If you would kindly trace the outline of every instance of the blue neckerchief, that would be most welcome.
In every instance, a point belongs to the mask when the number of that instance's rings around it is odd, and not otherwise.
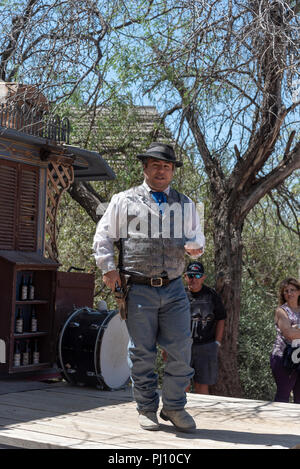
[[[154,200],[158,205],[160,207],[160,211],[161,215],[163,213],[163,209],[161,206],[161,204],[166,203],[167,199],[166,194],[163,192],[157,192],[151,191],[151,195]]]
[[[163,192],[157,192],[151,191],[152,198],[153,198],[158,205],[162,205],[161,204],[166,202],[166,194]]]

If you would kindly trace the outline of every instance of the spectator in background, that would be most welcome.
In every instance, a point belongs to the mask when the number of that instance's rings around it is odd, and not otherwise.
[[[185,273],[185,279],[187,283],[187,294],[190,301],[191,309],[191,326],[193,343],[192,346],[192,358],[191,365],[195,371],[193,382],[195,392],[201,394],[209,394],[209,386],[217,383],[218,371],[218,351],[221,346],[224,330],[226,315],[225,309],[219,296],[214,289],[204,285],[205,277],[203,263],[195,261],[189,264]]]
[[[221,346],[223,336],[226,314],[223,304],[218,294],[211,288],[203,284],[206,278],[204,270],[203,264],[197,261],[194,261],[189,264],[185,273],[185,278],[187,285],[187,295],[190,301],[191,317],[192,350],[191,365],[195,372],[193,379],[193,386],[195,393],[204,394],[209,394],[209,386],[217,383],[218,371],[218,351]],[[165,351],[162,352],[164,361],[167,361],[167,355]]]
[[[288,345],[291,345],[293,340],[300,339],[300,282],[294,278],[291,277],[286,279],[280,284],[279,291],[279,305],[275,311],[275,326],[277,334],[271,355],[270,364],[277,388],[276,394],[274,400],[278,402],[289,402],[291,392],[293,392],[294,403],[300,403],[300,373],[297,369],[291,370],[285,368],[283,359],[285,350]]]

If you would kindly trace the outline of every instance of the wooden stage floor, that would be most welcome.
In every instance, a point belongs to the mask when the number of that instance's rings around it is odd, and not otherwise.
[[[147,449],[151,450],[226,449],[288,449],[300,444],[300,405],[274,403],[262,401],[189,394],[187,408],[196,420],[197,430],[192,435],[179,432],[168,422],[161,421],[161,430],[153,432],[142,430],[137,423],[137,414],[130,387],[116,391],[100,391],[95,388],[69,386],[66,382],[43,383],[5,379],[0,381],[0,445],[32,449],[106,449],[115,454],[115,450]]]

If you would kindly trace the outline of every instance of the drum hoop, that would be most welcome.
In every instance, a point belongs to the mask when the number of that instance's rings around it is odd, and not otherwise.
[[[97,353],[99,337],[102,332],[104,333],[104,329],[108,328],[107,327],[107,324],[113,316],[114,316],[118,313],[115,311],[110,312],[106,317],[99,328],[96,339],[94,350],[94,362],[95,374],[97,379],[101,385],[106,384],[101,372],[100,359],[99,362],[99,372],[98,374],[97,367]]]
[[[91,308],[85,307],[81,308],[80,308],[75,311],[69,316],[62,329],[59,337],[58,348],[59,359],[65,376],[68,382],[72,384],[72,380],[69,378],[68,373],[65,367],[63,362],[62,351],[62,341],[64,334],[66,328],[71,320],[72,320],[73,316],[85,310],[89,312]]]

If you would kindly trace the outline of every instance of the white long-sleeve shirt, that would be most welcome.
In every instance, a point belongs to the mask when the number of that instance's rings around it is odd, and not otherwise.
[[[108,207],[98,224],[94,238],[93,245],[94,254],[97,266],[100,268],[103,274],[116,269],[114,257],[114,243],[123,237],[127,238],[127,212],[134,209],[130,205],[130,201],[127,196],[128,190],[114,195]],[[194,203],[190,198],[186,196],[188,201],[184,208],[184,230],[185,246],[190,249],[195,249],[204,248],[205,244],[205,238],[202,232],[199,215]],[[140,220],[146,220],[143,216],[145,210],[149,210],[149,206],[144,206],[140,203],[139,207],[133,207],[140,213]],[[151,206],[155,213],[158,209],[157,204],[153,201],[153,207]],[[151,189],[144,180],[143,185],[150,193]],[[168,195],[170,190],[169,186],[164,192]],[[139,232],[138,237],[144,233]],[[163,213],[163,219],[167,215]],[[143,234],[148,234],[148,230]]]

